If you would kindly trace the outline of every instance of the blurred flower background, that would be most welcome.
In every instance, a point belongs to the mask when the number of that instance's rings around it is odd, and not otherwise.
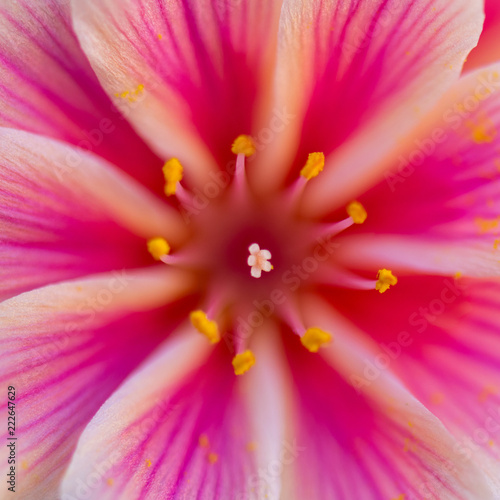
[[[344,499],[349,500],[500,499],[500,377],[499,373],[500,177],[500,7],[487,0],[484,30],[482,0],[0,0],[0,378],[5,389],[3,441],[9,443],[0,469],[7,479],[0,496],[28,499]],[[15,396],[15,406],[7,407],[7,386]],[[14,413],[15,432],[6,424]]]

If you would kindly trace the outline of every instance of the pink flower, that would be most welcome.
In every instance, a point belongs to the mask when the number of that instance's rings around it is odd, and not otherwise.
[[[345,499],[368,500],[453,499],[499,499],[500,385],[499,375],[500,65],[495,64],[460,77],[464,60],[479,38],[483,20],[481,0],[72,0],[19,0],[1,5],[0,136],[1,376],[5,396],[3,438],[3,499],[12,487],[22,499]]]
[[[484,28],[481,34],[478,45],[471,53],[464,66],[464,71],[469,71],[500,60],[500,45],[498,42],[500,35],[500,3],[496,0],[485,0],[485,21]]]

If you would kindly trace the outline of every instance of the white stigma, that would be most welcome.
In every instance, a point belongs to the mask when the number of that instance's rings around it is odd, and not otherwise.
[[[271,258],[271,253],[267,250],[261,250],[259,244],[253,243],[249,248],[250,255],[247,260],[248,265],[251,267],[250,273],[252,277],[257,278],[261,278],[262,271],[269,272],[274,268],[269,261]]]

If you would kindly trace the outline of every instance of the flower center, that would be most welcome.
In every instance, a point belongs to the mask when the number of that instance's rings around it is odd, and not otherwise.
[[[232,152],[237,156],[235,172],[229,187],[205,203],[203,210],[193,210],[195,203],[193,195],[182,186],[183,168],[177,159],[168,160],[163,168],[165,179],[165,195],[176,196],[182,210],[195,215],[188,220],[192,235],[182,248],[172,251],[168,242],[163,236],[148,240],[148,249],[153,258],[169,265],[178,266],[195,275],[200,297],[200,308],[189,315],[192,326],[214,344],[224,338],[235,353],[233,364],[235,374],[240,375],[249,370],[257,361],[249,346],[251,334],[238,335],[239,318],[258,312],[262,317],[262,323],[251,327],[256,330],[274,316],[285,322],[293,332],[300,336],[301,343],[313,353],[332,341],[332,334],[312,325],[305,325],[299,313],[294,308],[302,290],[318,283],[384,292],[397,283],[396,277],[387,269],[378,270],[377,279],[370,280],[354,275],[335,264],[335,249],[334,236],[355,224],[363,224],[367,218],[367,211],[355,200],[346,207],[347,217],[338,223],[328,224],[301,218],[298,208],[301,197],[307,183],[319,175],[325,166],[325,156],[321,153],[310,153],[299,178],[293,185],[272,197],[262,198],[252,190],[246,181],[245,160],[256,153],[250,136],[239,136],[232,145]]]

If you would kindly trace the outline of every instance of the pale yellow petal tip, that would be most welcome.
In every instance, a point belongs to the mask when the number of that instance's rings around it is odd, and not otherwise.
[[[324,154],[320,152],[310,153],[308,157],[307,161],[305,165],[300,172],[300,175],[309,181],[311,179],[317,176],[324,169],[325,163],[325,158]]]
[[[332,339],[332,335],[317,327],[314,327],[307,329],[300,339],[303,346],[307,348],[311,352],[315,353],[318,352],[319,348],[327,344],[331,343]]]
[[[162,257],[170,253],[170,246],[164,238],[160,237],[156,237],[148,240],[147,245],[148,250],[155,260],[159,261]]]
[[[231,152],[237,155],[243,153],[247,158],[255,154],[256,150],[254,142],[251,136],[247,135],[239,135],[235,140],[232,145]]]
[[[247,350],[238,354],[233,358],[232,363],[234,369],[235,375],[241,375],[245,373],[255,364],[256,360],[255,356],[251,350]]]
[[[353,220],[354,224],[362,224],[366,221],[367,217],[367,213],[365,209],[362,204],[357,201],[353,201],[345,208],[348,214]]]
[[[180,162],[177,158],[173,158],[168,160],[163,167],[163,172],[165,180],[165,195],[170,196],[175,195],[177,187],[177,183],[181,181],[183,177],[183,168]]]
[[[376,284],[375,289],[381,293],[386,292],[391,286],[396,285],[398,281],[397,277],[393,275],[392,271],[386,269],[382,269],[378,271]]]
[[[218,326],[216,322],[208,319],[207,315],[201,310],[197,310],[190,313],[190,320],[192,324],[196,330],[205,336],[211,342],[209,343],[215,344],[219,342],[221,338]]]

